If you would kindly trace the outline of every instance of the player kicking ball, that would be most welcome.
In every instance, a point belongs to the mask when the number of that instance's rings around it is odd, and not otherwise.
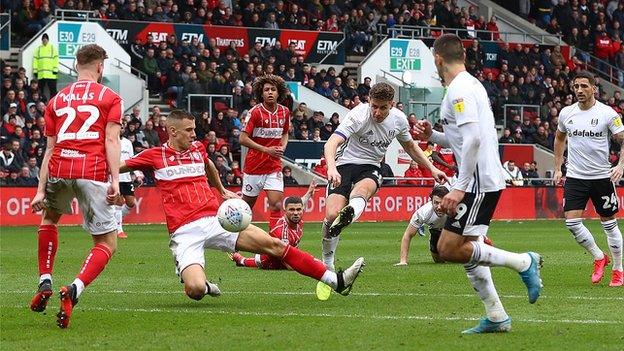
[[[605,269],[609,262],[609,256],[598,247],[592,234],[583,223],[583,214],[587,203],[590,198],[599,216],[613,260],[612,274],[609,286],[620,287],[624,285],[624,273],[622,263],[623,238],[615,216],[618,212],[619,206],[615,185],[621,180],[624,168],[624,146],[620,152],[619,164],[612,168],[609,162],[609,136],[611,132],[613,140],[622,145],[624,138],[624,128],[621,118],[613,108],[596,100],[594,95],[597,90],[593,74],[581,71],[573,80],[573,88],[578,102],[561,109],[554,147],[555,158],[554,167],[555,171],[554,178],[555,184],[559,184],[562,177],[561,167],[567,138],[568,159],[566,180],[564,186],[564,205],[565,223],[577,242],[593,256],[594,266],[591,282],[597,285],[603,277]]]
[[[323,282],[342,295],[348,295],[364,264],[364,258],[359,258],[345,271],[333,272],[308,253],[269,235],[258,227],[251,225],[239,233],[224,231],[215,216],[219,206],[217,199],[210,187],[209,183],[216,188],[224,199],[237,198],[237,195],[225,189],[220,180],[218,170],[209,158],[203,145],[199,141],[195,141],[195,121],[192,115],[182,110],[174,110],[168,115],[166,128],[168,133],[168,141],[162,146],[148,149],[121,163],[120,172],[135,170],[153,170],[161,195],[170,237],[169,246],[173,254],[178,274],[184,284],[185,293],[192,299],[200,300],[206,295],[217,296],[221,294],[218,286],[207,281],[204,269],[205,263],[204,252],[206,248],[230,252],[241,250],[270,256],[301,274]]]
[[[459,168],[458,178],[453,184],[451,190],[442,200],[440,207],[448,215],[437,246],[440,258],[447,262],[462,263],[472,286],[484,304],[486,313],[477,326],[463,331],[464,334],[507,332],[511,330],[511,321],[500,300],[491,276],[490,267],[506,267],[517,272],[527,289],[529,303],[535,303],[540,295],[542,287],[540,275],[541,256],[533,252],[517,253],[502,250],[485,244],[480,238],[485,236],[505,184],[498,148],[498,142],[493,115],[486,90],[480,82],[465,70],[465,51],[460,38],[452,34],[445,34],[436,39],[433,46],[435,64],[439,75],[447,88],[447,92],[441,103],[441,116],[444,132],[433,131],[429,121],[420,121],[418,126],[419,138],[423,140],[428,139],[444,147],[451,147]]]
[[[85,288],[99,276],[109,262],[117,247],[117,230],[114,212],[119,195],[120,129],[123,107],[122,98],[101,83],[107,51],[95,44],[81,46],[76,55],[77,81],[66,87],[50,100],[45,111],[47,145],[40,172],[37,192],[31,203],[34,212],[43,210],[43,217],[38,232],[38,253],[40,282],[37,292],[30,302],[31,311],[43,312],[52,294],[52,275],[58,243],[58,232],[57,225],[63,214],[72,214],[71,201],[77,198],[83,218],[83,228],[91,234],[94,245],[73,282],[60,288],[60,310],[57,316],[57,325],[61,328],[67,328],[75,305]]]
[[[282,241],[290,246],[297,247],[303,235],[303,229],[304,223],[301,215],[305,212],[305,207],[308,201],[313,195],[316,189],[316,183],[313,179],[306,193],[303,197],[293,196],[286,198],[284,207],[286,213],[277,221],[275,226],[270,231],[269,235]],[[229,255],[236,265],[242,267],[258,268],[268,270],[276,270],[291,269],[280,260],[267,255],[256,254],[254,258],[247,258],[236,252]]]
[[[395,90],[388,83],[377,83],[370,89],[370,103],[359,104],[348,113],[324,146],[324,156],[327,163],[328,195],[326,203],[326,213],[322,227],[323,237],[322,246],[324,263],[329,269],[334,270],[334,258],[341,231],[350,224],[358,219],[363,212],[369,199],[378,191],[382,183],[380,164],[391,142],[396,138],[411,158],[418,163],[430,169],[433,177],[440,183],[447,181],[447,176],[433,165],[414,141],[410,133],[407,117],[403,112],[393,106]]]

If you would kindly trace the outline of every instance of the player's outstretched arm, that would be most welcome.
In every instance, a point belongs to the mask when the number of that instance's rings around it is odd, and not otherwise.
[[[44,203],[46,186],[48,179],[49,171],[48,167],[50,158],[51,158],[53,150],[55,146],[57,137],[55,136],[48,136],[47,141],[45,153],[42,162],[39,174],[39,180],[38,185],[37,192],[31,203],[31,207],[33,212],[37,212],[44,209]]]
[[[302,200],[304,211],[305,213],[305,209],[308,202],[313,195],[316,190],[317,183],[315,179],[312,179],[306,193],[302,198]]]
[[[403,142],[399,141],[403,148],[408,154],[411,158],[419,164],[424,166],[431,170],[432,175],[436,181],[440,183],[444,183],[449,180],[446,175],[432,164],[424,153],[413,140]]]
[[[121,149],[119,136],[121,127],[120,124],[112,122],[108,122],[106,126],[105,152],[111,178],[111,182],[107,196],[107,202],[111,204],[115,203],[120,194],[119,185],[120,153]]]
[[[413,132],[414,130],[418,140],[427,141],[431,141],[441,146],[447,148],[451,146],[445,134],[444,133],[433,130],[432,126],[430,122],[426,120],[419,120],[413,128]]]
[[[563,156],[566,144],[567,134],[557,130],[554,141],[554,168],[553,181],[554,185],[558,185],[561,182],[562,174],[561,168],[563,163]]]
[[[617,165],[611,169],[610,174],[611,181],[615,183],[619,183],[622,178],[624,171],[624,132],[620,132],[613,135],[613,139],[618,143],[619,143],[621,147],[619,155],[619,161]]]
[[[338,147],[344,143],[346,139],[340,135],[334,132],[330,137],[324,146],[324,155],[327,165],[327,177],[328,181],[332,186],[336,187],[340,185],[341,181],[341,177],[337,170],[336,165],[336,155]]]
[[[209,184],[216,188],[223,199],[239,198],[239,196],[225,188],[222,183],[217,169],[213,162],[209,158],[205,164],[205,168],[206,174]]]

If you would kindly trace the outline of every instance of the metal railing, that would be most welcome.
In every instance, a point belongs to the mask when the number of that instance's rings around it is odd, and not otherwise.
[[[589,58],[589,62],[582,62],[587,64],[587,70],[593,73],[598,75],[602,78],[607,80],[612,83],[622,88],[624,87],[624,71],[614,66],[609,62],[596,57],[592,54],[577,48],[575,48],[576,52],[580,53],[580,55]],[[620,82],[620,78],[622,79]]]
[[[0,15],[0,50],[4,50],[1,46],[2,45],[2,41],[4,41],[4,37],[2,36],[6,35],[7,41],[6,50],[8,51],[10,49],[11,45],[11,18],[10,14],[6,13],[1,13]]]
[[[89,21],[89,19],[96,19],[98,15],[97,11],[74,10],[68,9],[55,9],[55,20],[82,20]]]
[[[406,104],[408,109],[411,113],[415,113],[419,118],[425,118],[432,123],[435,123],[440,117],[440,109],[441,103],[422,101],[408,101]]]
[[[216,117],[213,113],[213,109],[216,98],[221,102],[226,99],[229,100],[229,107],[232,108],[233,106],[233,95],[213,94],[187,94],[187,111],[195,115],[204,111],[208,111],[210,117]],[[202,99],[205,101],[195,102],[193,101],[194,97],[196,101]],[[207,97],[207,103],[205,102]]]
[[[497,33],[501,40],[506,42],[510,41],[517,41],[509,38],[513,37],[521,37],[523,42],[531,42],[536,41],[541,44],[547,44],[551,42],[546,40],[547,38],[563,44],[562,35],[520,32],[514,32],[502,31],[494,32],[486,30],[481,30],[461,28],[452,28],[425,26],[419,26],[401,25],[388,28],[385,23],[377,24],[377,34],[395,38],[428,39],[432,39],[437,37],[442,34],[452,33],[457,35],[461,38],[468,39],[477,38],[482,41],[497,41],[493,38]]]
[[[148,76],[147,74],[133,67],[127,63],[122,61],[117,58],[115,58],[115,63],[118,68],[123,69],[123,67],[125,67],[129,68],[131,73],[135,75],[142,80],[147,84]]]

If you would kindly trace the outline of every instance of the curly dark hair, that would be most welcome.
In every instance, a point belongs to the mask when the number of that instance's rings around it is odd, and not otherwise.
[[[253,89],[254,95],[258,101],[263,102],[262,96],[263,90],[265,84],[272,84],[277,88],[278,94],[277,102],[280,103],[287,97],[287,91],[286,84],[283,78],[276,75],[270,74],[266,74],[262,76],[257,78],[256,78],[253,84]]]

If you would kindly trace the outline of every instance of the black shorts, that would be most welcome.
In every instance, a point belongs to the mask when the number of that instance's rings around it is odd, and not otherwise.
[[[618,199],[614,185],[609,178],[592,180],[585,180],[567,177],[564,186],[564,211],[579,210],[585,210],[588,200],[591,199],[596,211],[600,216],[607,217],[615,215],[618,211],[619,206]]]
[[[351,190],[356,183],[364,179],[369,178],[373,180],[377,185],[377,189],[380,188],[383,180],[380,168],[376,166],[367,164],[357,165],[359,164],[346,164],[336,167],[341,177],[341,184],[333,189],[329,183],[327,189],[327,194],[338,194],[343,196],[348,199],[350,196]]]
[[[134,196],[134,183],[132,182],[120,182],[120,194],[124,196]]]
[[[430,251],[431,253],[438,254],[437,245],[438,242],[440,238],[441,233],[441,229],[429,229],[430,235],[429,245]]]
[[[466,193],[462,201],[458,204],[456,216],[448,216],[445,224],[445,229],[456,234],[470,236],[486,235],[489,225],[494,213],[502,191],[481,193]]]

